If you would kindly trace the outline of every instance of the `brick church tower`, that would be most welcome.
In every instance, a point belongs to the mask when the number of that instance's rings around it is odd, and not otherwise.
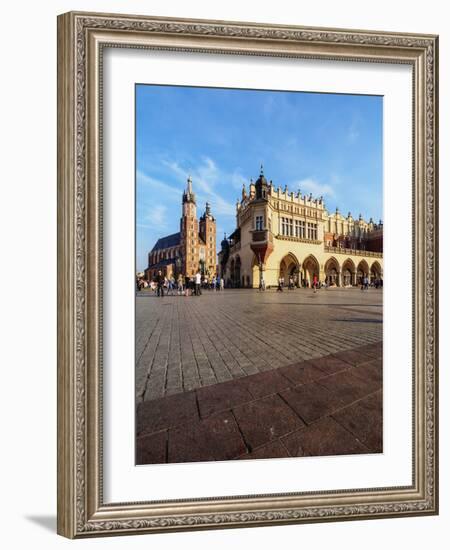
[[[212,215],[209,203],[206,203],[205,211],[200,219],[199,232],[201,247],[204,247],[204,266],[205,272],[212,276],[216,274],[216,223],[215,219]]]
[[[163,272],[165,276],[169,277],[173,276],[177,277],[180,272],[187,277],[192,277],[199,271],[210,280],[217,272],[216,255],[216,222],[211,213],[210,204],[206,203],[205,211],[199,222],[197,218],[196,205],[196,198],[192,188],[192,181],[189,175],[187,185],[182,197],[182,215],[180,221],[180,231],[176,233],[160,238],[158,240],[148,255],[148,266],[145,271],[145,278],[150,281],[156,277],[159,271]]]
[[[182,271],[185,275],[190,277],[194,275],[198,269],[199,265],[199,233],[198,222],[196,212],[196,202],[195,195],[192,190],[192,181],[190,175],[187,181],[187,188],[183,194],[182,203],[182,216],[180,222],[180,242],[182,265]]]

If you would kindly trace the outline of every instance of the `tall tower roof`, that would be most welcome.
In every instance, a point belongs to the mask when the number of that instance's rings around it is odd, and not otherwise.
[[[202,215],[200,219],[204,221],[205,220],[215,221],[215,220],[211,212],[211,207],[209,202],[206,202],[204,215]]]
[[[183,194],[183,203],[189,202],[196,203],[195,195],[192,189],[192,180],[190,174],[187,179],[187,184],[185,192]]]
[[[256,194],[256,198],[258,199],[265,198],[266,192],[265,190],[263,193],[263,188],[267,189],[268,183],[266,177],[264,176],[263,165],[261,164],[260,174],[258,178],[255,183]]]
[[[267,180],[264,175],[263,166],[263,164],[261,164],[259,177],[256,181],[256,185],[260,184],[264,184],[267,185]]]

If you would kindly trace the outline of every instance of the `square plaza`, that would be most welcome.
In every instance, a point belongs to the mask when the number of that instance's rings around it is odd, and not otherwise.
[[[136,96],[136,406],[136,460],[137,464],[382,452],[383,207],[382,179],[383,99],[377,96],[258,90],[138,85]]]
[[[301,289],[279,291],[246,289],[204,290],[201,296],[158,296],[150,290],[138,292],[136,302],[136,394],[137,416],[137,463],[150,463],[335,454],[381,452],[382,399],[382,289],[336,288]]]

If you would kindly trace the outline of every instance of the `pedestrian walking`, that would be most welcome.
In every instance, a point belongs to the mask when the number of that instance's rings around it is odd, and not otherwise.
[[[223,291],[224,289],[224,281],[223,277],[221,278],[220,279],[220,290]]]
[[[159,270],[155,280],[157,287],[157,296],[159,297],[163,297],[164,295],[164,286],[165,278],[163,275],[161,270]]]
[[[167,289],[167,295],[169,295],[169,291],[173,297],[174,294],[175,282],[175,280],[172,275],[172,277],[169,280],[168,278]]]
[[[202,294],[201,289],[201,275],[199,271],[198,270],[195,276],[195,295],[198,296]]]
[[[293,290],[294,288],[294,281],[292,276],[290,276],[289,279],[288,290]]]
[[[184,291],[184,281],[183,276],[181,273],[178,275],[177,282],[177,287],[178,295],[182,295]]]
[[[283,290],[283,279],[281,276],[278,280],[278,283],[277,292],[282,292]]]
[[[317,291],[318,281],[317,275],[314,275],[313,280],[313,285],[314,293],[318,292]]]

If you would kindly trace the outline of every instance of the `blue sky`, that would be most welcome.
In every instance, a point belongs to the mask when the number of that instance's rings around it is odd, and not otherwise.
[[[235,202],[241,195],[242,184],[258,177],[262,162],[266,178],[276,186],[324,197],[326,208],[332,212],[338,206],[342,213],[378,220],[382,217],[382,97],[374,96],[162,86],[136,85],[136,268],[142,271],[147,265],[147,255],[158,238],[178,231],[181,212],[181,195],[190,173],[197,198],[197,215],[203,214],[205,202],[209,201],[217,222],[218,251],[224,232],[230,234],[235,227]]]

